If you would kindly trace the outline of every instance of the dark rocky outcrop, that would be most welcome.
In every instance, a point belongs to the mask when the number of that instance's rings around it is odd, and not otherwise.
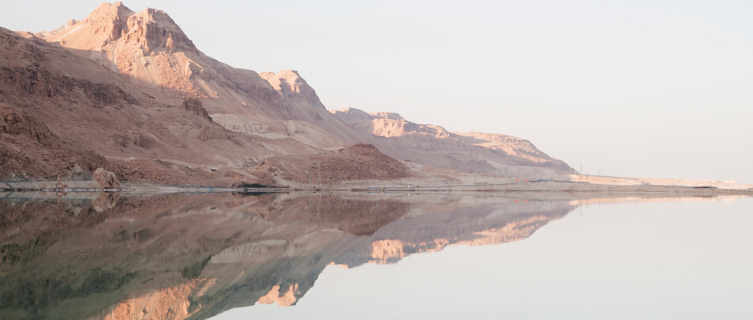
[[[132,104],[139,103],[136,99],[121,88],[113,85],[98,83],[83,79],[78,79],[58,74],[53,73],[39,66],[34,65],[24,68],[17,67],[13,68],[4,67],[0,68],[0,81],[4,82],[13,88],[23,93],[44,97],[51,98],[65,94],[72,94],[77,89],[83,93],[83,98],[87,99],[92,102],[92,106],[98,106],[114,104],[119,101],[123,101]]]

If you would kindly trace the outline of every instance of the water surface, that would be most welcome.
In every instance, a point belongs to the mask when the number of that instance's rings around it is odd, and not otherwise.
[[[661,198],[657,195],[614,198],[601,195],[522,193],[468,195],[344,194],[260,195],[214,194],[141,196],[109,194],[39,198],[13,194],[0,201],[0,235],[2,259],[0,266],[0,315],[4,318],[81,318],[304,319],[447,319],[493,317],[557,319],[636,318],[750,319],[753,312],[753,234],[753,203],[752,199]]]

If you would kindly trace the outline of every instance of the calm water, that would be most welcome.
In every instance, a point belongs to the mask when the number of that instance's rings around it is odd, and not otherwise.
[[[444,319],[509,318],[542,319],[752,319],[753,311],[753,198],[702,198],[664,199],[654,196],[592,199],[582,195],[529,193],[457,196],[437,194],[403,195],[347,194],[261,195],[212,194],[144,196],[71,194],[58,198],[39,199],[39,195],[5,194],[0,202],[0,318],[126,319]]]

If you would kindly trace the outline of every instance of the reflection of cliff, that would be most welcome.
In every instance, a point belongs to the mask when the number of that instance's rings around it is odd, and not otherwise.
[[[356,266],[365,263],[393,263],[408,255],[416,253],[438,251],[449,245],[455,244],[472,245],[488,245],[525,239],[542,226],[551,220],[560,218],[567,214],[574,207],[565,201],[537,200],[529,200],[504,197],[491,197],[489,198],[455,198],[441,199],[419,205],[411,215],[407,216],[395,223],[387,225],[376,232],[372,237],[372,241],[340,257],[335,263]]]
[[[565,201],[533,201],[516,203],[514,199],[425,196],[390,197],[351,194],[343,195],[270,195],[254,196],[204,194],[191,196],[171,195],[148,198],[119,197],[102,206],[102,200],[48,201],[0,200],[0,312],[3,316],[26,318],[184,318],[203,319],[232,308],[261,303],[292,305],[310,289],[323,269],[332,262],[347,264],[352,267],[367,262],[393,262],[412,253],[437,250],[454,243],[481,245],[525,238],[546,222],[563,216],[572,207]]]
[[[117,318],[126,315],[136,318],[205,318],[234,306],[250,305],[277,287],[283,297],[294,283],[301,294],[310,288],[320,272],[358,234],[367,235],[401,216],[407,208],[407,204],[386,200],[378,203],[362,200],[315,196],[294,198],[273,196],[205,195],[172,195],[149,198],[119,198],[116,206],[101,205],[101,197],[94,196],[90,199],[33,201],[20,199],[0,201],[0,314],[12,317],[100,318],[109,315]]]
[[[104,320],[131,319],[142,319],[145,315],[152,319],[185,319],[192,315],[189,297],[196,291],[197,287],[205,284],[207,280],[188,280],[184,284],[163,289],[155,290],[139,297],[127,299],[117,304],[110,313],[104,316]]]

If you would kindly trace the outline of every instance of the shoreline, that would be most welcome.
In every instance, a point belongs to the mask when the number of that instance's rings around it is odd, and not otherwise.
[[[117,188],[103,188],[95,181],[61,181],[43,180],[35,181],[0,182],[0,193],[32,192],[55,193],[148,193],[153,194],[176,193],[284,193],[307,192],[342,192],[365,193],[429,193],[446,192],[462,194],[467,193],[532,192],[538,193],[555,192],[624,194],[675,194],[705,196],[722,195],[744,195],[753,196],[753,188],[721,188],[713,186],[656,185],[631,185],[597,184],[588,182],[548,180],[512,183],[456,184],[451,183],[418,185],[388,181],[382,185],[370,181],[363,183],[352,183],[337,185],[326,185],[320,186],[310,185],[255,187],[210,186],[190,185],[166,185],[143,183],[124,184]]]

